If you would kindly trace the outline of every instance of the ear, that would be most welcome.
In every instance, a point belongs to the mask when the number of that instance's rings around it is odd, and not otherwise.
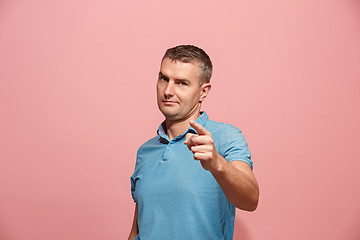
[[[201,88],[199,103],[200,102],[202,102],[206,97],[210,91],[211,89],[211,84],[207,82],[205,82],[205,84],[204,82],[200,88]]]

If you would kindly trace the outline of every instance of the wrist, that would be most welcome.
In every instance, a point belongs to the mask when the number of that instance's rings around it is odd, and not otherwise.
[[[210,171],[213,175],[221,175],[226,172],[227,165],[229,164],[221,155],[217,154],[217,155],[214,166],[213,167]]]

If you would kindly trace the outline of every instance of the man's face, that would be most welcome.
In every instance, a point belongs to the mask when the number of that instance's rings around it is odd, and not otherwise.
[[[179,121],[187,119],[199,113],[202,102],[206,96],[210,88],[210,83],[205,83],[199,86],[200,77],[199,76],[200,69],[197,63],[184,63],[180,61],[173,61],[166,57],[161,64],[158,81],[157,82],[157,98],[158,106],[160,110],[166,118],[168,120],[175,121]]]

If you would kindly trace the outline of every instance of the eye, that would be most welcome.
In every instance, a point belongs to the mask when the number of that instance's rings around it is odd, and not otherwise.
[[[183,81],[180,81],[176,83],[179,84],[181,86],[188,86],[188,83]]]
[[[159,76],[159,80],[168,82],[169,80],[167,77],[163,76]]]

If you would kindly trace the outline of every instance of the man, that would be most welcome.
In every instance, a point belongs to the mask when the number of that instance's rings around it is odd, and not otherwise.
[[[204,240],[215,239],[232,239],[234,226],[235,212],[235,207],[249,211],[254,211],[257,207],[259,192],[258,184],[252,172],[252,163],[246,141],[240,131],[232,125],[211,121],[205,112],[200,111],[202,103],[208,94],[211,88],[210,80],[212,72],[212,64],[207,54],[200,48],[189,45],[182,45],[167,50],[162,60],[157,85],[157,100],[158,106],[166,120],[158,127],[157,136],[144,143],[138,150],[135,170],[131,178],[131,185],[132,195],[136,204],[133,225],[128,239],[172,239]]]

